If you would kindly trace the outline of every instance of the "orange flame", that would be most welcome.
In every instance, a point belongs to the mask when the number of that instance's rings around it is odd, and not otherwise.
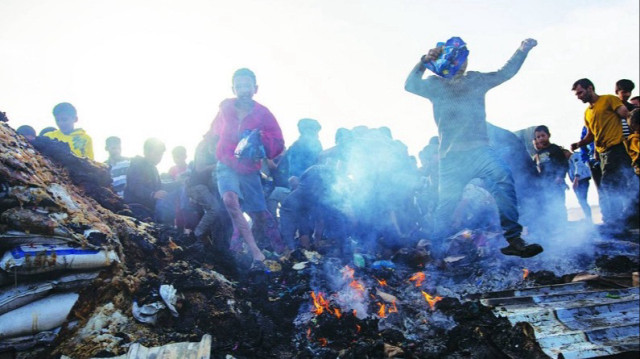
[[[364,292],[365,290],[365,289],[364,285],[360,282],[356,280],[352,280],[349,286],[361,292]]]
[[[308,328],[306,332],[307,338],[307,339],[311,339],[311,328]]]
[[[376,279],[380,286],[387,286],[387,283],[385,279],[380,279],[373,277]]]
[[[348,279],[352,279],[354,276],[354,269],[350,268],[347,264],[342,270],[343,279],[345,280]]]
[[[327,346],[328,342],[326,338],[318,338],[318,343],[319,341],[322,347]]]
[[[386,317],[385,310],[385,304],[379,303],[377,303],[379,306],[380,307],[378,312],[378,316],[382,318],[384,318]]]
[[[337,318],[341,318],[342,314],[340,310],[337,308],[334,309],[334,314]]]
[[[388,313],[394,313],[398,312],[398,310],[396,306],[396,302],[394,301],[392,301],[392,303],[390,307],[388,309]]]
[[[431,310],[434,310],[435,306],[435,304],[443,299],[442,297],[438,296],[433,297],[425,292],[423,290],[422,293],[424,295],[425,299],[429,304]]]
[[[357,324],[356,325],[357,333],[360,333],[361,329],[361,326]]]
[[[357,310],[353,309],[352,312],[353,316],[356,317],[357,317]]]
[[[525,280],[528,276],[530,272],[527,268],[524,268],[522,269],[523,273],[522,279]]]
[[[422,283],[426,278],[426,274],[425,276],[424,272],[417,272],[410,277],[409,281],[415,281],[415,285],[416,287],[420,287]]]
[[[313,312],[317,315],[319,315],[323,313],[324,309],[325,309],[330,312],[329,306],[329,302],[324,298],[322,293],[318,293],[317,297],[315,293],[316,292],[311,292],[311,296],[313,300],[313,304],[315,308],[311,311]]]

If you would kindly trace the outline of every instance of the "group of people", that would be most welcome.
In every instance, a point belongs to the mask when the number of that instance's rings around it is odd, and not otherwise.
[[[345,255],[352,250],[351,245],[358,242],[367,251],[378,245],[389,248],[411,244],[415,240],[428,236],[437,248],[458,229],[455,224],[465,186],[477,179],[495,201],[501,227],[508,245],[501,249],[502,254],[528,258],[543,252],[542,245],[526,242],[522,237],[523,227],[519,221],[519,199],[511,169],[490,144],[484,98],[488,90],[514,77],[537,41],[526,38],[502,69],[492,73],[466,72],[467,58],[451,67],[454,73],[424,77],[424,72],[443,56],[443,46],[432,48],[410,72],[404,89],[432,101],[438,134],[419,155],[423,166],[419,170],[416,161],[386,127],[372,129],[364,126],[337,130],[334,147],[323,149],[318,137],[322,125],[312,118],[298,121],[300,137],[287,149],[278,122],[269,109],[253,99],[258,87],[255,74],[244,67],[232,75],[232,90],[235,96],[222,102],[209,130],[203,137],[190,165],[184,147],[178,147],[172,152],[175,164],[164,182],[156,168],[167,148],[159,139],[150,138],[144,144],[144,155],[129,159],[122,156],[120,138],[108,137],[105,147],[116,193],[122,196],[137,218],[169,223],[192,233],[208,246],[212,241],[225,241],[232,250],[246,250],[258,265],[265,260],[264,248],[279,254],[299,247],[310,248],[322,238],[331,238]],[[550,132],[546,126],[538,126],[534,131],[535,164],[549,206],[564,204],[565,174],[569,174],[587,217],[591,215],[585,199],[589,176],[596,181],[605,224],[609,230],[621,229],[638,219],[638,178],[633,175],[632,162],[638,175],[638,141],[640,137],[637,107],[627,102],[634,85],[627,80],[619,82],[615,92],[621,97],[596,94],[594,86],[587,78],[574,83],[573,90],[578,98],[589,105],[585,112],[583,137],[571,146],[571,152],[549,142]],[[68,143],[71,151],[81,157],[93,158],[91,138],[80,129],[74,129],[78,113],[70,103],[60,103],[53,111],[58,129],[44,135]],[[458,37],[455,46],[467,46]],[[21,128],[18,132],[26,136],[32,133]],[[626,125],[633,133],[622,132]]]

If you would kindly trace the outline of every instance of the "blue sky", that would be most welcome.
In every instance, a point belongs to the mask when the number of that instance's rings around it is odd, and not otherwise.
[[[280,122],[288,145],[297,138],[296,121],[304,117],[316,118],[323,126],[321,137],[325,147],[332,145],[336,128],[360,125],[386,126],[416,154],[436,132],[429,102],[403,90],[404,79],[422,54],[435,44],[452,36],[461,36],[470,48],[469,70],[492,71],[501,67],[526,37],[539,40],[517,76],[487,94],[487,118],[496,125],[513,130],[544,123],[550,127],[553,142],[566,146],[578,139],[584,107],[570,91],[573,81],[584,76],[592,79],[599,94],[612,93],[615,81],[625,77],[639,84],[639,8],[636,0],[536,1],[418,1],[414,0],[374,1],[301,0],[295,1],[196,1],[0,0],[0,110],[6,112],[14,128],[27,123],[39,130],[54,123],[50,110],[57,102],[68,101],[78,107],[79,123],[93,138],[97,161],[106,159],[103,140],[112,134],[122,137],[124,155],[140,155],[145,138],[153,136],[164,140],[168,148],[185,144],[191,157],[198,141],[208,128],[221,100],[232,96],[229,77],[238,67],[250,67],[258,76],[259,91],[255,99],[270,108]],[[171,164],[168,154],[159,168],[167,169]]]

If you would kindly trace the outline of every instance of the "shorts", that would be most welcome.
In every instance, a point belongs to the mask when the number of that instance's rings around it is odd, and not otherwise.
[[[242,210],[246,212],[259,212],[267,210],[266,203],[260,178],[259,172],[247,174],[240,174],[221,162],[218,162],[216,171],[218,190],[221,196],[226,192],[233,192],[237,194],[239,199]]]

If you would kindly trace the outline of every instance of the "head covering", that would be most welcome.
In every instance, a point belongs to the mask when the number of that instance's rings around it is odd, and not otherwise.
[[[438,59],[425,63],[426,68],[430,70],[439,76],[446,78],[450,78],[455,75],[465,62],[469,53],[468,49],[466,48],[466,44],[460,37],[452,37],[444,43],[440,42],[435,46],[442,48],[442,52]]]

